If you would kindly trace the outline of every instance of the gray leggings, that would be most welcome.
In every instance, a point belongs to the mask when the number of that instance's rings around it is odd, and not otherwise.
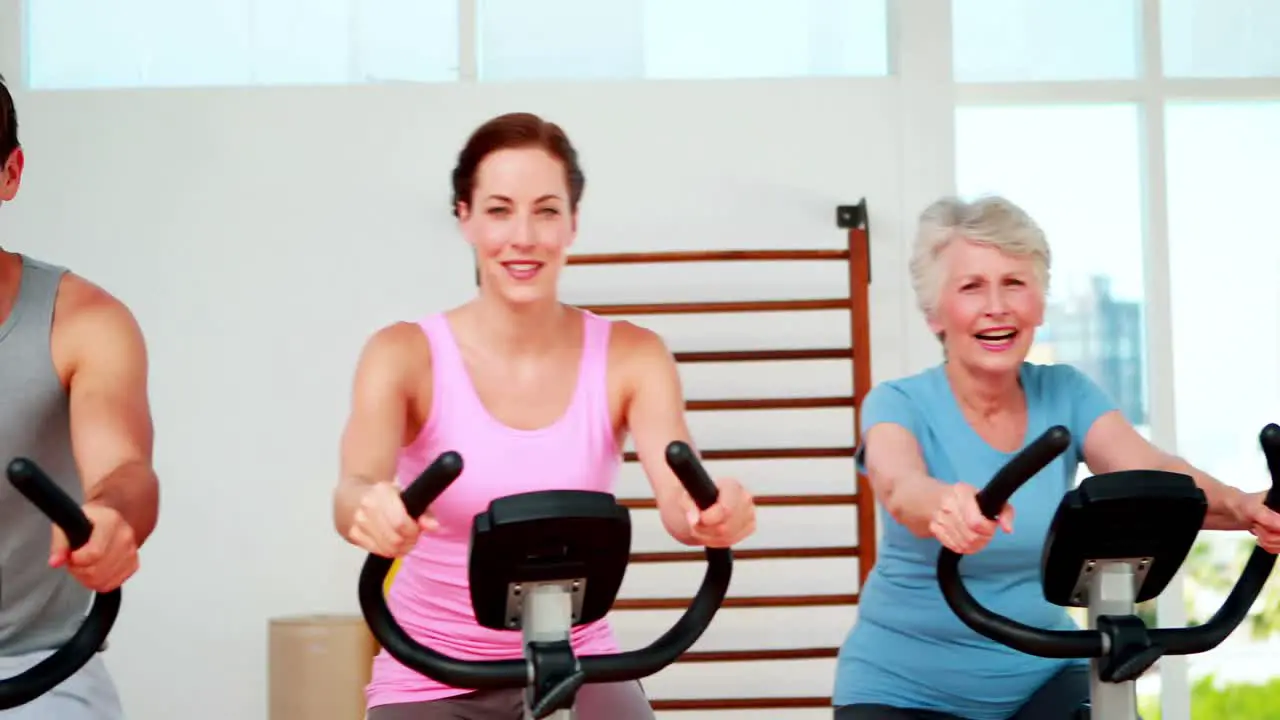
[[[366,720],[524,720],[524,692],[521,688],[512,690],[478,691],[441,700],[376,706],[368,710]],[[654,720],[655,716],[639,682],[591,684],[582,686],[577,693],[575,709],[576,720]]]
[[[113,681],[103,661],[103,656],[100,652],[80,670],[48,693],[24,705],[7,710],[0,710],[0,720],[122,720],[125,716]],[[0,658],[0,677],[11,677],[24,671],[52,653],[40,652],[24,656]]]
[[[1074,665],[1063,670],[1045,682],[1009,720],[1076,720],[1078,710],[1090,700],[1090,682],[1089,669],[1085,666]],[[936,711],[898,708],[884,705],[858,704],[836,707],[833,720],[965,720],[956,716]]]

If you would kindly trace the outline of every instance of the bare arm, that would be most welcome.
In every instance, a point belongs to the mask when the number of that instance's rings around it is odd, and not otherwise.
[[[350,411],[342,436],[340,452],[340,478],[334,494],[334,528],[349,541],[356,511],[363,495],[374,484],[394,481],[396,457],[407,429],[412,388],[411,384],[412,342],[421,338],[410,337],[416,330],[410,326],[398,324],[383,329],[370,338],[362,352],[355,375]]]
[[[685,400],[676,362],[659,335],[647,330],[619,323],[618,331],[627,333],[625,352],[627,373],[632,379],[632,388],[626,414],[626,423],[631,433],[638,458],[651,485],[663,525],[672,537],[685,545],[696,545],[687,514],[688,493],[667,464],[665,452],[668,444],[678,440],[695,447],[685,420]]]
[[[1240,504],[1246,500],[1245,493],[1221,482],[1175,455],[1162,451],[1140,435],[1119,411],[1111,411],[1098,418],[1087,432],[1084,447],[1085,459],[1090,471],[1096,474],[1141,469],[1161,470],[1188,474],[1206,495],[1209,507],[1204,524],[1205,529],[1228,530],[1248,530],[1250,522],[1241,516]]]
[[[917,440],[906,428],[892,423],[877,423],[866,432],[864,444],[864,464],[873,490],[891,516],[919,538],[932,537],[930,522],[941,506],[948,487],[929,475]]]
[[[63,280],[68,296],[66,325],[56,330],[56,342],[65,347],[74,360],[68,382],[70,429],[74,457],[85,488],[85,504],[99,504],[115,510],[132,530],[134,543],[140,548],[154,530],[158,519],[159,483],[152,465],[154,434],[148,396],[148,356],[142,331],[128,308],[106,292],[72,276]]]

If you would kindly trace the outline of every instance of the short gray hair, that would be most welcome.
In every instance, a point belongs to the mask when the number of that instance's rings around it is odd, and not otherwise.
[[[910,264],[911,279],[919,308],[930,315],[936,308],[944,276],[940,255],[952,241],[959,239],[992,246],[1013,256],[1032,257],[1035,274],[1044,292],[1048,291],[1051,259],[1049,247],[1043,230],[1021,207],[1000,196],[986,196],[967,202],[957,197],[945,197],[934,202],[921,213]]]

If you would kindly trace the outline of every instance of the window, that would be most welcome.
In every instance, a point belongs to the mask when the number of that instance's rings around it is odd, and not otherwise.
[[[1191,78],[1280,76],[1280,3],[1275,0],[1161,0],[1162,47],[1165,76]]]
[[[1270,480],[1257,438],[1268,422],[1280,422],[1280,324],[1275,311],[1280,295],[1276,283],[1280,252],[1274,230],[1275,169],[1280,163],[1280,102],[1177,102],[1166,106],[1172,328],[1178,451],[1191,462],[1225,482],[1252,491],[1268,489]],[[1251,632],[1280,625],[1280,583],[1273,574],[1249,621],[1218,648],[1189,660],[1193,679],[1215,671],[1219,684],[1260,683],[1280,674],[1280,667],[1271,661],[1280,645],[1280,634]],[[1187,562],[1185,591],[1190,621],[1203,622],[1219,605],[1245,565],[1243,553],[1253,546],[1251,534],[1201,533],[1196,552],[1202,555]]]
[[[706,79],[838,76],[882,76],[888,73],[886,0],[615,0],[605,3],[588,0],[477,0],[478,74],[483,81],[623,79]]]
[[[477,0],[477,74],[480,79],[495,81],[581,79],[604,79],[642,77],[644,73],[644,55],[643,38],[644,0],[612,0],[608,3],[577,0]]]
[[[1138,77],[1140,66],[1140,0],[952,0],[954,73],[956,80],[963,82],[1020,82],[1130,79]]]
[[[1148,424],[1143,321],[1144,274],[1143,209],[1138,108],[1132,105],[960,107],[956,115],[957,189],[965,197],[999,193],[1026,209],[1046,231],[1052,251],[1051,283],[1045,325],[1039,330],[1031,361],[1070,363],[1089,375],[1111,395],[1131,422],[1141,427]]]
[[[28,84],[35,89],[214,86],[219,85],[345,84],[393,80],[456,81],[458,69],[458,8],[454,0],[361,2],[357,0],[224,0],[201,3],[176,3],[169,0],[117,0],[108,4],[92,0],[59,0],[55,2],[28,0],[26,7]]]

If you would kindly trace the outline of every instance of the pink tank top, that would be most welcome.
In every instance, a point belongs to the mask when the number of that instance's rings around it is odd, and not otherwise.
[[[532,431],[508,427],[489,414],[477,395],[445,316],[437,313],[418,322],[430,342],[433,371],[430,417],[416,440],[398,457],[397,482],[403,487],[444,451],[455,450],[464,458],[464,471],[430,508],[440,525],[437,532],[423,534],[414,549],[405,557],[388,593],[388,606],[404,630],[419,643],[464,660],[518,659],[523,656],[521,632],[489,630],[477,624],[471,603],[468,579],[469,538],[473,519],[495,498],[529,491],[572,489],[612,492],[621,457],[612,426],[607,388],[607,353],[611,322],[584,311],[584,343],[577,386],[567,411],[553,424]],[[367,695],[368,706],[428,701],[466,693],[471,690],[451,688],[405,667],[383,650],[374,659]],[[578,654],[616,653],[618,648],[607,619],[574,629],[573,646]]]

